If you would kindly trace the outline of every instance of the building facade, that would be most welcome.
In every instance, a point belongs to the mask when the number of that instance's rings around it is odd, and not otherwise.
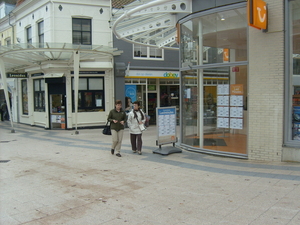
[[[16,7],[10,14],[9,23],[14,25],[13,31],[15,42],[2,46],[0,58],[3,62],[1,73],[2,79],[13,83],[12,104],[12,113],[14,120],[21,123],[43,127],[49,129],[71,129],[79,127],[85,127],[100,126],[105,124],[109,110],[114,107],[114,72],[113,67],[115,55],[120,54],[112,45],[112,34],[108,22],[111,16],[111,0],[93,1],[50,1],[44,0],[40,1],[26,0]],[[4,77],[6,72],[10,78]]]
[[[299,122],[299,82],[298,78],[299,70],[299,0],[289,1],[267,0],[253,10],[261,23],[267,22],[267,28],[260,29],[252,22],[248,22],[248,11],[252,5],[257,5],[256,1],[219,0],[213,1],[198,0],[188,1],[182,1],[170,1],[148,2],[149,9],[143,11],[162,13],[162,9],[169,9],[169,4],[173,10],[179,8],[183,10],[192,5],[191,11],[177,20],[177,36],[179,44],[180,95],[180,121],[181,131],[178,145],[185,149],[193,151],[255,160],[278,161],[300,161]],[[127,36],[122,31],[122,23],[119,29],[114,29],[115,34],[124,40],[130,42],[137,37],[142,37],[141,33],[136,32],[136,36],[132,34]],[[153,36],[153,43],[162,48],[170,46],[160,46],[164,37],[159,40]],[[136,7],[135,15],[143,21],[145,17]],[[152,23],[158,26],[159,22],[153,18]],[[163,29],[156,27],[151,31]],[[144,37],[150,36],[145,31]],[[130,32],[134,33],[133,27]]]
[[[131,102],[140,101],[146,114],[150,116],[150,124],[155,125],[156,123],[156,107],[165,106],[176,106],[179,114],[179,93],[180,87],[179,70],[178,66],[179,58],[178,52],[173,50],[164,50],[156,48],[152,48],[160,51],[156,55],[152,55],[151,47],[144,47],[140,45],[128,43],[122,40],[114,39],[114,46],[126,53],[115,57],[115,61],[117,65],[123,65],[124,71],[117,77],[118,81],[116,81],[116,90],[119,90],[120,99],[125,97],[125,105],[130,97]],[[145,55],[142,53],[137,54],[139,52],[145,51]],[[152,54],[155,54],[154,49]]]

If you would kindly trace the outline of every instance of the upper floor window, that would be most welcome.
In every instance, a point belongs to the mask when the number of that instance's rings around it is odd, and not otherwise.
[[[91,45],[92,43],[92,41],[91,36],[92,36],[91,31],[91,19],[85,19],[77,18],[73,18],[72,21],[72,28],[73,44]]]
[[[6,38],[5,41],[7,46],[11,45],[11,38]]]
[[[32,27],[29,27],[27,28],[26,29],[27,43],[32,43]]]
[[[163,49],[158,48],[154,47],[151,47],[140,45],[135,44],[133,47],[134,49],[134,58],[136,59],[140,58],[141,59],[156,59],[163,60],[163,53],[164,53]]]
[[[38,39],[39,43],[44,43],[44,21],[40,21],[38,24]]]

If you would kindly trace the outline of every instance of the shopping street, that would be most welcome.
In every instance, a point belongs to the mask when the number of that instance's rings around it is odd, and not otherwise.
[[[143,136],[143,151],[141,156],[131,152],[128,129],[125,129],[120,158],[110,154],[111,137],[101,134],[102,129],[79,129],[79,134],[75,134],[75,130],[46,130],[42,128],[19,124],[14,124],[15,133],[11,133],[10,122],[0,122],[0,224],[6,225],[13,224],[43,225],[48,224],[105,224],[109,225],[120,224],[170,224],[174,225],[181,224],[249,224],[254,225],[279,224],[300,225],[300,164],[289,162],[267,162],[212,156],[184,150],[180,153],[176,153],[165,156],[152,153],[156,148],[156,126],[150,126]]]

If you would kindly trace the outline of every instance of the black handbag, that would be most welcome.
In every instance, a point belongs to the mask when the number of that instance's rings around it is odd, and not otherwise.
[[[102,132],[104,135],[111,135],[111,130],[110,123],[108,126],[108,120]]]

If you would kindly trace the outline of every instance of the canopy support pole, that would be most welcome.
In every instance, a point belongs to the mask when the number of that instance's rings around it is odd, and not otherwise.
[[[6,72],[3,60],[0,57],[0,68],[1,78],[3,79],[1,79],[4,89],[5,98],[7,106],[7,112],[8,110],[11,126],[11,133],[15,133],[15,131],[13,125],[11,112],[10,108],[11,110],[9,95],[7,86],[6,73]]]
[[[79,134],[79,131],[77,129],[77,125],[78,107],[78,99],[79,75],[79,60],[80,56],[78,51],[77,51],[73,53],[74,59],[74,89],[75,113],[75,134]]]

